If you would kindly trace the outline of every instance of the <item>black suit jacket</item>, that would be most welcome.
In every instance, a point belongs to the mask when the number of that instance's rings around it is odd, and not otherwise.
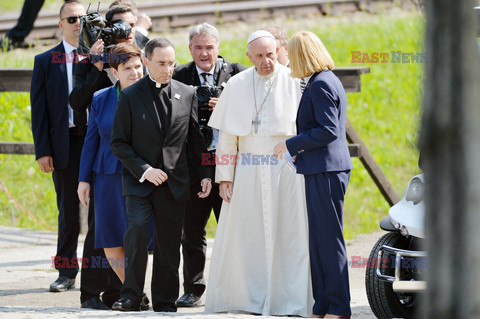
[[[170,125],[165,135],[163,132],[155,111],[149,77],[146,77],[136,83],[121,91],[113,124],[111,142],[112,151],[123,164],[122,179],[124,195],[130,195],[142,197],[148,196],[156,186],[146,180],[142,183],[138,182],[149,167],[160,168],[168,175],[167,183],[176,201],[187,201],[190,197],[190,180],[187,159],[187,144],[198,172],[203,177],[211,177],[211,169],[207,166],[201,166],[201,153],[207,152],[197,119],[197,103],[194,89],[175,80],[171,80],[171,111]]]
[[[192,61],[176,67],[173,75],[173,79],[174,79],[188,85],[199,86],[200,84],[199,76],[197,70],[193,61]],[[219,56],[218,59],[222,61],[220,70],[214,70],[216,75],[218,71],[218,80],[215,76],[216,85],[223,88],[229,79],[234,75],[248,68],[240,64],[236,63],[231,63],[224,59],[223,57]]]
[[[35,56],[30,93],[31,107],[31,116],[32,130],[34,141],[36,159],[48,155],[52,156],[55,169],[66,169],[68,164],[69,154],[69,130],[68,101],[68,89],[67,70],[65,60],[65,49],[62,42],[53,48],[45,52]]]
[[[214,76],[216,83],[216,87],[223,89],[229,79],[236,74],[248,68],[240,64],[236,63],[231,63],[224,59],[223,57],[219,56],[217,62],[216,67],[214,71]],[[195,63],[192,61],[176,67],[174,71],[173,78],[183,83],[188,85],[192,85],[196,87],[201,85],[199,77]],[[196,182],[200,181],[202,177],[197,175],[192,163],[190,163],[190,171],[192,176],[192,180]],[[212,174],[214,174],[214,166],[213,170]],[[220,64],[218,60],[222,61]],[[221,95],[221,89],[220,92]]]

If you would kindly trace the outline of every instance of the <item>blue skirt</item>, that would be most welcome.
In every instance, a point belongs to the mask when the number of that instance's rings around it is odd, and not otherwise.
[[[122,189],[121,174],[113,174],[109,175],[95,174],[94,195],[95,223],[95,249],[108,248],[124,246],[123,239],[123,234],[127,231],[128,225],[126,211],[125,197],[122,194]]]

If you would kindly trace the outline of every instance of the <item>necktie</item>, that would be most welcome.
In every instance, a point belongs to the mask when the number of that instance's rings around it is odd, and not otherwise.
[[[77,49],[74,49],[71,54],[72,71],[72,87],[74,83],[73,82],[74,80],[75,68],[77,60]]]
[[[203,76],[204,82],[202,83],[209,84],[210,84],[209,77],[210,74],[205,72],[203,73],[201,73],[202,78]]]
[[[87,117],[86,110],[80,112],[74,111],[73,114],[73,121],[75,126],[78,127],[85,127],[87,124]],[[77,51],[78,50],[74,49],[71,54],[72,72],[72,89],[74,85],[74,80],[75,68],[77,60]]]
[[[300,86],[302,94],[303,93],[305,89],[306,85],[306,82],[304,78],[303,77],[300,81]]]

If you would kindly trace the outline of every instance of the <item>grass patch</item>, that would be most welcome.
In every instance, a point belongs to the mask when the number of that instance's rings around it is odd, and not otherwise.
[[[289,31],[289,35],[301,30],[310,30],[321,38],[338,66],[370,66],[370,74],[362,75],[362,92],[348,94],[348,117],[366,144],[398,194],[402,196],[410,178],[419,171],[417,166],[418,154],[416,146],[420,115],[424,65],[420,63],[353,64],[351,51],[374,52],[423,52],[424,18],[416,14],[394,10],[380,15],[356,14],[345,17],[325,17],[310,19],[284,19],[272,22],[244,23],[218,26],[222,37],[220,53],[229,61],[242,63],[247,66],[252,65],[245,55],[245,41],[251,32],[268,24],[279,24]],[[5,192],[0,191],[0,225],[12,225],[11,210],[13,206],[16,226],[37,229],[48,229],[45,225],[56,229],[57,208],[51,175],[40,172],[32,155],[0,155],[0,179],[18,205],[10,201]],[[345,203],[344,230],[346,238],[352,238],[356,235],[379,230],[378,224],[390,208],[358,159],[353,159],[354,165]],[[33,141],[30,126],[29,95],[25,93],[0,93],[0,141]],[[45,51],[49,47],[36,47],[32,49],[1,53],[0,67],[33,67],[33,55]],[[156,34],[168,37],[175,44],[178,64],[192,60],[187,46],[188,28],[171,33]],[[216,229],[215,219],[212,214],[207,228],[208,237],[213,237]]]

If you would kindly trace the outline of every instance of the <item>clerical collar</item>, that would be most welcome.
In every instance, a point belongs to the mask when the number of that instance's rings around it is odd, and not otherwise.
[[[149,73],[149,78],[153,84],[156,88],[161,89],[165,88],[170,83],[162,84],[154,80],[150,75]]]

